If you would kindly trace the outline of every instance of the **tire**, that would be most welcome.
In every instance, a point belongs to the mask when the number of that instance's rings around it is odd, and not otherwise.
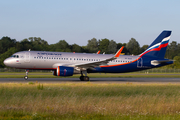
[[[25,76],[24,79],[27,80],[28,80],[28,76]]]
[[[84,81],[84,76],[80,76],[80,80],[83,81]]]
[[[89,81],[89,77],[88,76],[84,76],[84,81]]]

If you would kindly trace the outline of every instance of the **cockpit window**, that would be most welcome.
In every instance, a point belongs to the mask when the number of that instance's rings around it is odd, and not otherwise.
[[[12,55],[11,57],[15,58],[19,58],[19,55]]]

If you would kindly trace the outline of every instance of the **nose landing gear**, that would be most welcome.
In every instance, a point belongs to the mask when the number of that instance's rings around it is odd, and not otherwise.
[[[26,76],[23,77],[25,78],[23,79],[28,80],[28,74],[29,70],[26,70]]]

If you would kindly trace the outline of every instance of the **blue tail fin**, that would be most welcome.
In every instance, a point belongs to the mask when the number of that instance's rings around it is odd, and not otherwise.
[[[154,57],[161,58],[163,59],[165,55],[169,40],[170,40],[171,31],[163,31],[153,42],[147,49],[148,50],[145,50],[140,56],[140,57],[144,56],[142,57]]]

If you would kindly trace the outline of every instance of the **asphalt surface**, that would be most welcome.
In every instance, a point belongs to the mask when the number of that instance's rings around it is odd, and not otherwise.
[[[180,78],[90,78],[90,82],[93,83],[122,83],[126,82],[125,83],[129,82],[138,83],[180,83]],[[79,78],[30,78],[27,80],[22,79],[24,78],[0,78],[0,83],[26,83],[31,82],[48,83],[60,83],[69,82],[80,83],[89,82],[87,81],[80,81]]]

